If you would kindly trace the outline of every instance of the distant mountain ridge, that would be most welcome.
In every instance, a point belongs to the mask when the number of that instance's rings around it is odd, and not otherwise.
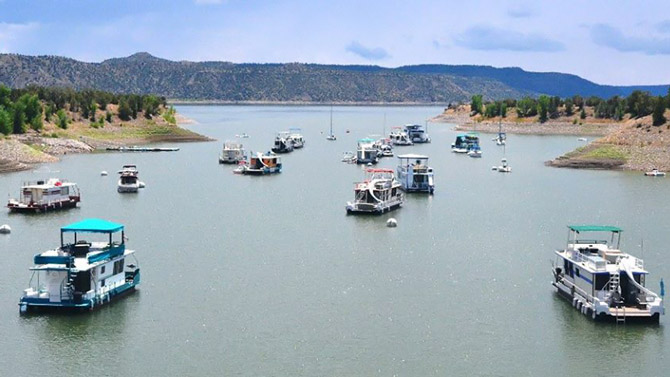
[[[571,74],[527,72],[519,68],[496,68],[488,66],[460,65],[418,65],[393,68],[359,65],[332,65],[289,63],[259,64],[248,63],[169,61],[142,51],[128,57],[108,59],[100,63],[89,63],[59,56],[31,56],[12,54],[0,54],[0,83],[15,88],[31,85],[72,87],[78,89],[92,88],[120,93],[157,94],[171,99],[243,102],[247,101],[272,102],[443,103],[468,100],[474,94],[482,94],[489,99],[515,98],[545,94],[565,97],[574,95],[608,97],[615,95],[627,95],[635,89],[646,90],[655,95],[666,95],[668,85],[644,86],[613,86],[599,85]]]

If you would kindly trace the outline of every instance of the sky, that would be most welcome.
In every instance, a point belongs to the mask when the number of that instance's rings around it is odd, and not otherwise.
[[[170,60],[278,63],[293,62],[331,64],[360,64],[390,67],[418,64],[470,64],[500,67],[519,67],[531,71],[572,73],[600,84],[629,85],[670,84],[670,4],[667,0],[633,1],[626,0],[554,1],[531,1],[345,0],[328,1],[310,0],[93,0],[0,0],[0,53],[16,53],[30,55],[56,55],[92,62],[144,52]]]

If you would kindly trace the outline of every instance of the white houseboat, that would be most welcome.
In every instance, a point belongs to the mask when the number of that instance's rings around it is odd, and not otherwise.
[[[393,127],[391,132],[388,137],[393,145],[402,146],[408,146],[413,145],[412,141],[406,130],[402,127]]]
[[[45,212],[53,210],[76,207],[80,200],[80,193],[76,183],[69,182],[56,178],[52,178],[46,181],[42,180],[34,182],[26,182],[22,186],[19,199],[9,199],[7,206],[11,212]]]
[[[285,131],[286,132],[279,132],[275,138],[274,145],[271,150],[275,153],[288,153],[294,151],[294,144],[289,132]]]
[[[219,164],[236,164],[246,159],[245,152],[242,144],[237,142],[230,141],[226,141],[223,146],[221,154],[219,157]]]
[[[269,174],[280,173],[282,167],[281,158],[278,156],[270,153],[266,154],[260,153],[256,153],[256,155],[250,157],[249,162],[243,162],[233,171],[237,174],[250,175],[265,175]]]
[[[19,302],[20,312],[25,313],[37,309],[51,308],[56,309],[92,309],[106,303],[125,293],[132,292],[140,282],[140,270],[133,251],[126,248],[123,225],[99,219],[88,219],[61,228],[61,246],[34,256],[34,267],[30,268],[32,275],[28,289],[24,290]],[[87,237],[102,238],[101,242],[90,242],[81,238],[81,234],[87,234]],[[64,239],[66,234],[73,234],[72,241],[68,242]]]
[[[347,203],[346,208],[348,214],[381,214],[399,208],[404,202],[404,197],[399,183],[395,178],[392,170],[388,169],[367,169],[368,176],[365,181],[356,183],[354,188],[355,196],[355,201]]]
[[[414,143],[430,143],[431,140],[424,126],[417,124],[405,124],[405,130],[408,135],[410,140]]]
[[[289,131],[289,136],[293,143],[294,149],[298,149],[303,147],[305,143],[304,137],[301,133],[301,129],[299,128],[290,128]]]
[[[433,169],[427,166],[426,163],[429,157],[427,156],[415,154],[407,154],[403,155],[399,155],[398,157],[400,161],[396,171],[397,173],[397,178],[400,183],[403,190],[407,192],[422,192],[432,194],[434,193],[434,178]]]
[[[375,144],[375,140],[369,138],[359,139],[358,142],[356,157],[356,162],[359,164],[376,164],[379,160],[380,154],[379,150]]]
[[[143,187],[143,183],[139,181],[138,176],[139,172],[137,169],[136,165],[124,165],[120,171],[117,172],[120,174],[119,180],[117,186],[117,191],[120,193],[137,193],[139,189]]]
[[[632,320],[658,322],[660,315],[664,314],[662,298],[644,286],[648,279],[648,271],[645,270],[643,261],[620,250],[620,240],[622,229],[612,226],[588,225],[570,225],[566,249],[555,251],[556,260],[552,269],[554,279],[552,283],[557,293],[569,300],[575,308],[594,319],[624,322]],[[585,234],[589,236],[582,238]]]

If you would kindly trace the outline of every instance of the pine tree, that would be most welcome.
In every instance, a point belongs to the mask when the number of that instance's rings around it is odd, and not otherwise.
[[[665,123],[666,119],[664,116],[665,108],[666,108],[665,104],[665,100],[662,96],[658,96],[655,102],[654,109],[652,114],[653,124],[655,126],[659,126]]]

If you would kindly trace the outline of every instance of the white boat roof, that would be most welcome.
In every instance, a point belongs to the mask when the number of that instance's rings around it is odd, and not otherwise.
[[[67,186],[74,186],[77,184],[76,183],[64,181],[60,180],[56,178],[52,178],[48,180],[43,181],[45,182],[41,184],[34,183],[32,182],[21,187],[25,188],[45,189],[49,188]],[[56,183],[60,183],[57,187]]]
[[[414,154],[406,154],[402,155],[398,155],[397,157],[401,159],[428,159],[429,157],[424,155]]]

